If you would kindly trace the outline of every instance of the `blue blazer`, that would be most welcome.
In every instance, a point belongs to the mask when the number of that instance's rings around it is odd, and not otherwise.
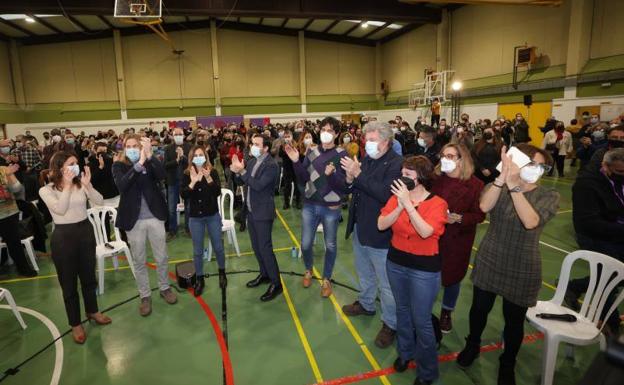
[[[167,206],[161,183],[166,177],[166,173],[162,163],[155,157],[153,156],[143,164],[146,170],[145,174],[135,170],[133,165],[122,162],[115,162],[112,167],[112,172],[114,180],[120,194],[120,198],[116,226],[122,230],[127,231],[131,230],[137,222],[139,216],[141,203],[141,195],[143,195],[152,214],[159,220],[166,220],[168,215]]]
[[[243,175],[237,175],[236,178],[245,184],[245,191],[249,190],[249,201],[251,208],[251,213],[248,214],[255,220],[266,221],[275,219],[275,205],[274,200],[275,188],[279,181],[279,167],[276,161],[269,155],[260,165],[254,177],[251,177],[252,170],[257,161],[256,157],[247,162],[246,171]]]

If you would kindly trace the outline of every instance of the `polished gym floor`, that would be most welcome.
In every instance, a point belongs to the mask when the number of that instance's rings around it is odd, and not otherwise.
[[[255,276],[257,267],[246,232],[238,233],[241,255],[237,258],[233,246],[226,243],[227,265],[229,284],[224,299],[216,277],[209,277],[204,295],[197,300],[189,292],[182,292],[176,305],[167,305],[154,291],[152,315],[146,318],[139,316],[137,293],[134,281],[125,261],[120,261],[120,269],[115,272],[109,259],[105,276],[105,292],[99,296],[99,305],[113,320],[112,325],[102,327],[86,323],[88,338],[85,346],[76,345],[68,334],[35,356],[31,357],[52,342],[54,334],[68,331],[61,293],[50,257],[39,256],[40,275],[33,279],[18,279],[12,274],[0,274],[0,286],[11,291],[23,313],[28,328],[23,331],[9,310],[0,306],[0,374],[19,365],[19,370],[0,381],[1,385],[25,384],[32,385],[63,384],[238,384],[242,385],[269,384],[289,385],[324,384],[412,384],[415,375],[413,370],[398,374],[391,369],[396,353],[394,348],[378,349],[373,341],[381,325],[378,315],[373,317],[346,318],[339,307],[356,299],[357,282],[350,239],[344,240],[346,220],[339,227],[338,254],[334,277],[341,285],[334,285],[334,295],[328,299],[321,298],[319,286],[303,289],[300,276],[290,274],[303,272],[303,260],[291,257],[291,248],[298,246],[300,235],[300,210],[281,210],[282,200],[277,196],[278,213],[273,230],[273,239],[285,289],[284,294],[268,304],[258,301],[265,288],[247,289],[244,284]],[[439,384],[495,384],[503,323],[499,299],[495,305],[483,338],[484,352],[470,369],[463,371],[454,363],[454,356],[462,347],[468,328],[468,314],[472,293],[471,281],[465,277],[454,319],[454,330],[444,337],[439,351],[441,378]],[[558,215],[548,224],[542,237],[543,283],[540,299],[549,299],[553,295],[562,260],[567,253],[576,249],[571,218],[571,178],[544,178],[543,184],[557,189],[562,197]],[[519,384],[539,384],[541,370],[542,344],[540,335],[527,324],[525,344],[520,353],[516,372]],[[564,356],[565,349],[560,349],[554,384],[574,384],[580,379],[598,350],[597,346],[576,348],[573,360]],[[191,258],[191,239],[182,234],[168,245],[171,273],[176,262]],[[217,273],[215,260],[206,264],[206,272]],[[479,225],[476,248],[488,224]],[[319,256],[323,250],[322,238],[317,240],[315,250]],[[322,256],[316,259],[318,271],[322,270]],[[151,271],[151,284],[156,288],[156,276]],[[581,268],[575,270],[575,276],[584,274]],[[433,311],[439,315],[439,301]]]

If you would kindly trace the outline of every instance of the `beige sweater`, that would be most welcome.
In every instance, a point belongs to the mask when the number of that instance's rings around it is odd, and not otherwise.
[[[81,222],[87,219],[87,200],[96,205],[103,205],[103,196],[92,187],[87,188],[72,186],[71,188],[60,191],[54,188],[53,184],[49,184],[39,189],[39,195],[45,203],[49,210],[55,224],[71,224]]]

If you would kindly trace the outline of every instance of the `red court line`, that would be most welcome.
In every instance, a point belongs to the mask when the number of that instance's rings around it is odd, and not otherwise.
[[[221,351],[225,373],[226,381],[226,385],[234,385],[233,372],[231,360],[229,354],[222,330],[214,314],[208,304],[200,297],[195,297],[193,294],[191,289],[187,289],[187,290],[199,304],[209,319],[211,323]],[[177,278],[174,273],[168,272],[169,276],[174,282]],[[157,268],[153,263],[146,263],[147,266],[154,270]]]
[[[396,373],[395,369],[392,367],[367,372],[326,381],[314,384],[315,385],[341,385],[354,383],[383,376],[387,376]],[[501,341],[497,343],[482,346],[480,350],[483,353],[502,349],[503,345]],[[535,342],[544,338],[542,333],[533,333],[535,334],[526,335],[523,340],[523,344]],[[457,352],[447,354],[438,356],[438,362],[444,362],[455,361],[458,354]],[[416,367],[415,362],[410,362],[409,367],[412,369]]]

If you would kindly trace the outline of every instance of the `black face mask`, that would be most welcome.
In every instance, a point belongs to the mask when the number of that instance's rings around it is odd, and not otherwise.
[[[408,177],[402,176],[400,179],[406,186],[409,191],[413,190],[416,186],[415,181],[412,179]]]
[[[609,139],[608,142],[608,147],[611,149],[620,148],[624,147],[624,141],[613,139]]]
[[[615,183],[615,184],[620,185],[624,184],[624,175],[616,174],[612,172],[610,176],[609,175],[609,179]]]
[[[484,139],[487,140],[491,140],[493,138],[493,134],[491,132],[487,132],[483,134]]]

